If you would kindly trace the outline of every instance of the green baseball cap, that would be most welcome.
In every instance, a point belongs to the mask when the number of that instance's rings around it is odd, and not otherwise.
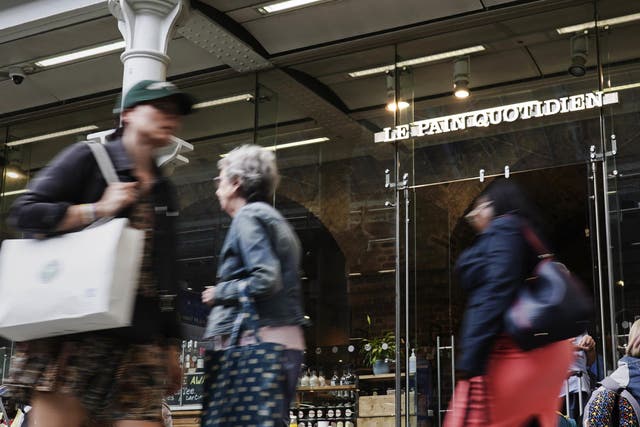
[[[161,99],[169,98],[175,101],[181,114],[185,115],[190,113],[194,102],[193,98],[189,95],[170,82],[150,80],[142,80],[130,88],[124,97],[121,108],[123,110],[132,108],[139,104]],[[115,109],[120,110],[119,104]]]

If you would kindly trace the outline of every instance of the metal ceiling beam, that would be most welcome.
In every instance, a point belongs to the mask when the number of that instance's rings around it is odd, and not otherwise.
[[[213,8],[196,1],[191,1],[192,8],[188,17],[180,26],[177,31],[188,40],[205,50],[230,67],[239,72],[251,72],[274,67],[265,57],[266,53],[262,47],[252,36],[236,23]]]
[[[201,47],[238,72],[251,72],[273,68],[265,50],[244,28],[213,8],[200,2],[193,0],[191,14],[177,31],[187,39]],[[290,70],[275,69],[260,74],[261,82],[277,92],[280,97],[303,112],[325,129],[332,139],[339,140],[344,139],[352,141],[363,137],[372,138],[371,131],[349,117],[347,108],[339,97],[320,82],[303,73]]]

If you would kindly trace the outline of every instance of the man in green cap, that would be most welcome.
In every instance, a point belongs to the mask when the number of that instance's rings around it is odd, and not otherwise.
[[[181,372],[178,364],[181,336],[175,300],[178,290],[176,250],[176,223],[178,208],[174,187],[157,166],[155,160],[156,150],[168,145],[181,124],[182,116],[191,112],[192,98],[170,83],[145,80],[134,85],[122,99],[121,126],[109,139],[105,147],[119,179],[115,184],[105,182],[90,147],[85,143],[73,144],[61,153],[29,183],[29,191],[16,200],[10,211],[10,222],[17,230],[48,236],[80,229],[101,218],[128,218],[130,226],[145,231],[145,243],[131,326],[24,342],[16,354],[26,363],[13,365],[9,384],[19,391],[26,391],[33,408],[32,423],[45,427],[81,427],[89,420],[107,425],[137,427],[162,426],[162,398],[177,391],[181,385]],[[87,287],[91,286],[92,277],[87,277]]]

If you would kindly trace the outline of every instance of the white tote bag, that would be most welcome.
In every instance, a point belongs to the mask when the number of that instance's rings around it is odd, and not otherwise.
[[[127,218],[117,218],[97,226],[79,231],[45,239],[25,239],[5,240],[0,250],[0,335],[12,340],[19,341],[97,330],[130,326],[135,301],[144,242],[144,231],[129,227]],[[108,182],[114,182],[117,176],[103,146],[92,147],[102,171]]]

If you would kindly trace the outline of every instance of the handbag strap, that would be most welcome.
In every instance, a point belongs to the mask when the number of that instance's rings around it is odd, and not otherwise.
[[[535,252],[540,259],[553,258],[553,253],[550,252],[542,242],[530,226],[530,225],[523,221],[522,230],[523,235],[525,239]]]
[[[85,141],[85,144],[87,144],[91,150],[95,158],[99,168],[105,180],[108,184],[120,182],[111,160],[104,145],[98,142],[92,141]]]
[[[244,281],[238,284],[239,300],[241,308],[234,322],[229,344],[230,348],[239,344],[240,334],[243,326],[246,322],[248,331],[252,329],[256,342],[261,342],[259,335],[257,317],[257,313],[253,304],[253,300],[248,293],[247,289],[247,283]]]

